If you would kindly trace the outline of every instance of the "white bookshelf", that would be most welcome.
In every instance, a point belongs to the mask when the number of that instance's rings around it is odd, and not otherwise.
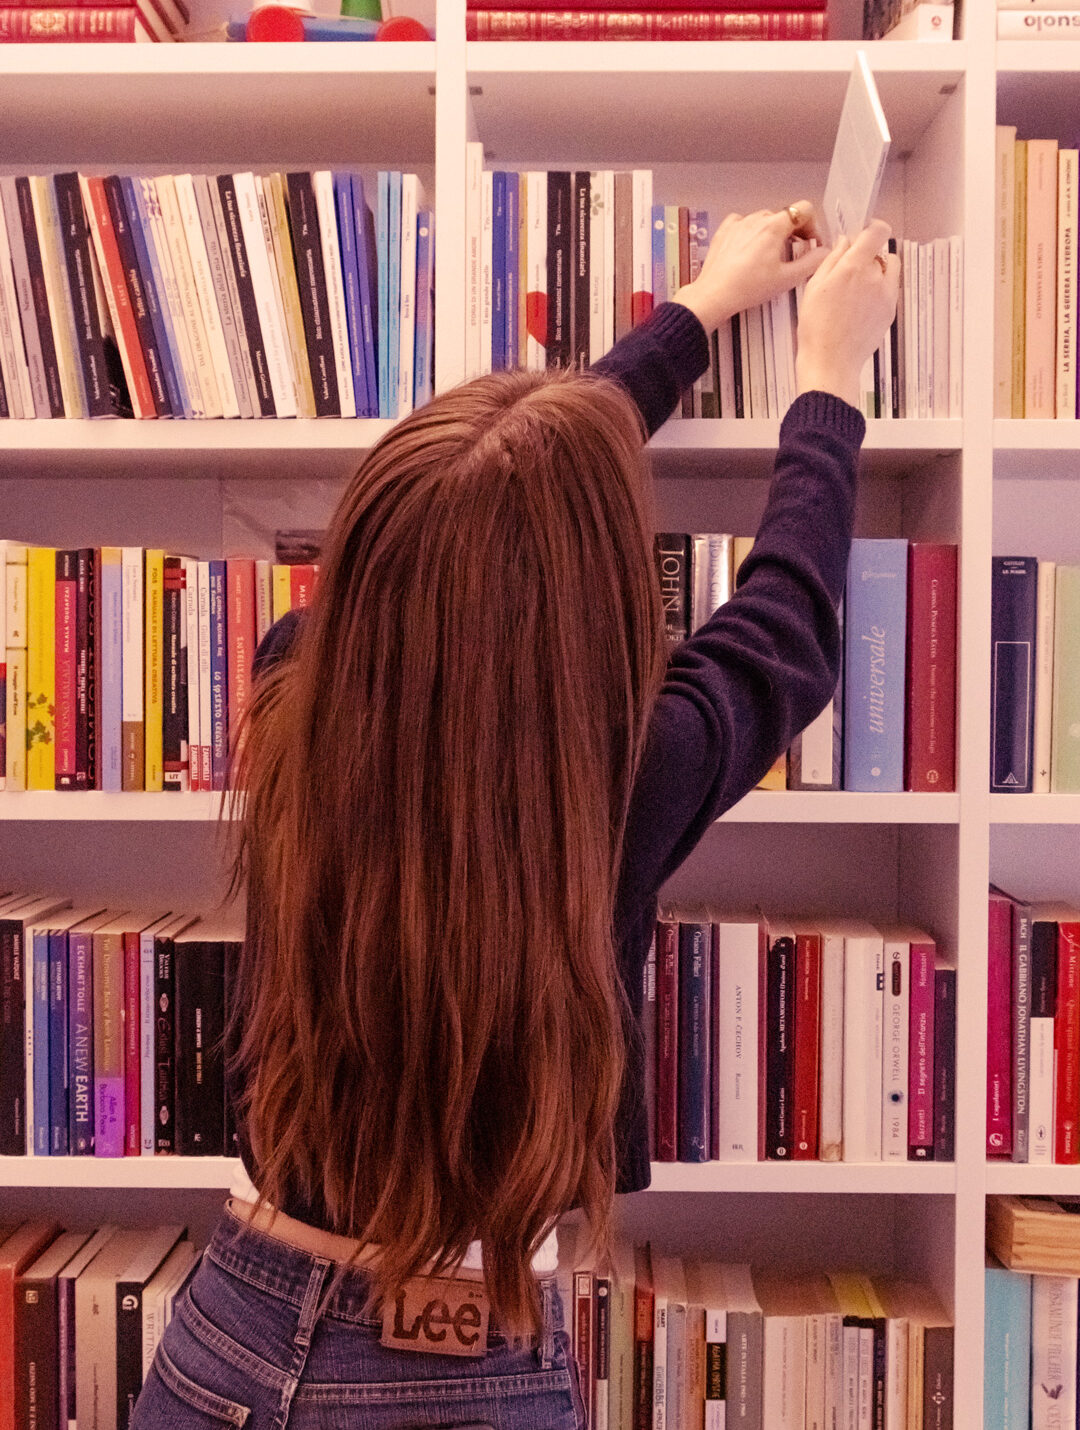
[[[869,48],[895,141],[880,208],[899,234],[920,239],[962,232],[966,247],[965,408],[961,421],[869,423],[857,520],[860,533],[958,541],[962,545],[957,794],[912,795],[753,793],[712,828],[671,886],[674,895],[741,898],[918,921],[959,954],[957,1161],[954,1165],[657,1165],[652,1191],[619,1207],[623,1225],[674,1249],[702,1245],[755,1261],[799,1262],[818,1258],[927,1275],[956,1313],[957,1430],[980,1430],[984,1205],[987,1192],[1080,1190],[1080,1171],[985,1163],[986,879],[1029,895],[1080,898],[1079,798],[1059,796],[993,797],[987,793],[990,553],[1006,549],[1080,560],[1080,426],[993,421],[991,392],[993,123],[1037,113],[1041,132],[1072,136],[1080,46],[996,44],[992,6],[966,6],[964,39],[946,44],[878,44]],[[854,44],[466,44],[463,0],[438,0],[437,41],[418,45],[0,46],[0,164],[7,173],[76,166],[108,171],[381,165],[417,169],[437,210],[436,380],[443,389],[464,375],[464,143],[481,138],[492,167],[653,167],[657,200],[706,205],[715,216],[820,195]],[[0,423],[0,526],[43,544],[159,544],[211,553],[226,550],[238,533],[321,523],[358,453],[383,433],[380,422]],[[0,869],[80,893],[96,888],[119,898],[205,897],[220,884],[222,857],[215,796],[0,795]],[[187,1219],[206,1228],[231,1176],[228,1159],[0,1159],[0,1213]],[[752,530],[763,507],[778,423],[671,421],[651,443],[660,517],[672,529]],[[856,34],[858,3],[838,0],[838,34]]]

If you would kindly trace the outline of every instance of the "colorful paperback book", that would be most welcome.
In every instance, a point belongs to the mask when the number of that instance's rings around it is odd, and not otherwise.
[[[173,415],[191,419],[194,411],[182,362],[171,308],[167,301],[163,269],[159,259],[145,191],[140,180],[120,175],[118,179],[119,192],[129,223],[130,234],[141,285],[161,360],[163,378],[166,386]]]
[[[401,172],[393,169],[389,175],[388,214],[388,289],[387,296],[388,316],[387,339],[387,416],[395,419],[398,415],[398,399],[400,375],[401,291],[402,178]]]
[[[366,413],[370,401],[364,357],[363,326],[356,247],[356,234],[352,204],[352,175],[339,173],[333,175],[333,183],[344,291],[344,296],[354,396],[358,416]]]
[[[417,216],[415,371],[413,406],[421,406],[433,396],[434,332],[434,212],[428,208],[420,211]],[[516,271],[512,276],[507,268],[505,279],[507,296],[505,301],[509,304],[511,292],[516,307]],[[506,308],[506,330],[510,330],[510,311]],[[510,253],[510,233],[507,227],[507,253]],[[508,185],[506,202],[509,211],[511,201]],[[516,245],[512,259],[516,265]],[[512,216],[516,224],[516,206]],[[516,321],[514,338],[516,342]]]
[[[1030,1275],[1006,1270],[988,1255],[985,1274],[984,1397],[984,1430],[1028,1430],[1031,1387],[1030,1370],[1032,1279]]]
[[[848,569],[845,614],[845,685],[844,788],[850,790],[900,792],[903,788],[908,542],[902,539],[854,539]]]
[[[502,371],[508,366],[506,358],[507,330],[506,317],[507,285],[507,219],[506,197],[507,171],[497,170],[492,173],[492,247],[491,280],[491,363],[492,371]]]
[[[366,390],[367,398],[365,411],[361,413],[358,405],[358,415],[377,417],[379,413],[378,362],[377,350],[379,341],[378,318],[378,281],[376,232],[374,215],[366,200],[362,176],[355,173],[352,177],[352,197],[356,252],[361,309]]]

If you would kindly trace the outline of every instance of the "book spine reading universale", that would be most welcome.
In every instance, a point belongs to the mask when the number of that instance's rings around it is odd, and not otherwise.
[[[845,692],[844,781],[847,790],[901,791],[903,787],[906,623],[908,543],[903,540],[856,539],[852,544],[845,601]]]

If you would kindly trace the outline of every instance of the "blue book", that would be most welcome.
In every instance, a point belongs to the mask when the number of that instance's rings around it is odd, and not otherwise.
[[[165,377],[173,412],[189,419],[193,416],[192,404],[185,384],[177,341],[165,295],[166,291],[144,197],[138,180],[121,176],[121,189],[130,220],[130,229],[143,279],[143,286],[148,295],[152,289],[154,297],[155,327],[159,334]]]
[[[985,1267],[984,1382],[984,1430],[1027,1430],[1030,1410],[1030,1376],[1032,1279],[1029,1274],[1011,1271],[996,1264]]]
[[[667,299],[666,239],[664,205],[654,205],[652,211],[651,248],[653,291],[655,307]]]
[[[33,1146],[35,1155],[46,1156],[50,1154],[50,1018],[49,995],[49,930],[34,930],[31,957],[32,979],[33,1047]]]
[[[520,209],[520,175],[516,172],[507,172],[505,188],[506,292],[505,300],[506,316],[506,367],[511,370],[517,367],[520,337],[518,317],[520,252],[519,241]]]
[[[132,311],[158,416],[171,416],[179,407],[173,408],[163,349],[163,340],[157,315],[157,295],[148,291],[136,250],[130,220],[119,177],[110,175],[104,179],[104,188],[119,255],[128,289]]]
[[[352,177],[352,199],[356,257],[357,261],[367,404],[362,414],[358,406],[358,416],[379,417],[378,347],[379,343],[377,298],[378,292],[377,254],[374,217],[366,200],[362,176],[355,173]]]
[[[229,740],[227,690],[228,675],[226,631],[227,611],[226,576],[226,561],[212,559],[209,563],[210,607],[211,741],[211,789],[224,790],[228,762]]]
[[[416,331],[414,362],[414,407],[420,406],[430,400],[433,392],[434,280],[434,217],[432,209],[419,211],[417,219],[417,266],[415,311]]]
[[[356,409],[358,415],[367,415],[369,398],[364,357],[362,323],[351,176],[347,174],[333,174],[333,182],[347,324],[347,332]]]
[[[1033,767],[1034,685],[1036,650],[1036,606],[1038,563],[1035,557],[994,556],[992,566],[991,648],[991,758],[990,789],[995,792],[1028,792],[1032,791]]]
[[[155,1148],[155,1028],[156,1024],[155,1007],[155,944],[154,931],[158,924],[140,932],[139,993],[140,1023],[139,1032],[140,1072],[140,1151],[142,1155],[153,1155]]]
[[[856,539],[852,544],[846,587],[845,628],[844,789],[856,791],[898,792],[903,790],[907,575],[908,542],[904,539]]]
[[[492,365],[492,371],[502,371],[508,366],[506,355],[506,177],[505,171],[495,170],[492,177]]]
[[[710,1085],[709,1068],[711,956],[712,925],[708,922],[679,922],[678,986],[679,994],[678,1061],[679,1114],[678,1119],[678,1161],[703,1163],[709,1159],[708,1095]]]
[[[93,960],[92,937],[89,932],[70,931],[68,935],[69,1079],[69,1152],[73,1155],[94,1155],[94,1096]]]
[[[389,310],[388,305],[389,283],[388,260],[390,176],[389,171],[379,171],[377,178],[377,198],[375,214],[377,290],[378,294],[377,308],[379,417],[389,416],[388,399],[388,384],[389,380],[388,357]]]
[[[66,929],[49,931],[49,1095],[50,1151],[52,1155],[67,1155],[69,1150],[68,1064],[68,940]]]
[[[391,418],[398,417],[398,390],[400,374],[401,228],[401,172],[396,170],[389,173],[388,276],[388,291],[387,366],[388,382],[386,415]]]

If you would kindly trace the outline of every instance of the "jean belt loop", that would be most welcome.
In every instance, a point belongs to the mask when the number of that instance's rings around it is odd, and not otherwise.
[[[541,1369],[546,1371],[553,1365],[555,1353],[555,1305],[554,1301],[555,1281],[553,1277],[548,1277],[541,1280],[543,1322],[541,1340]]]
[[[320,1258],[314,1260],[307,1288],[301,1308],[296,1332],[293,1343],[306,1352],[309,1348],[314,1328],[319,1316],[320,1304],[323,1288],[332,1263],[327,1260]]]

